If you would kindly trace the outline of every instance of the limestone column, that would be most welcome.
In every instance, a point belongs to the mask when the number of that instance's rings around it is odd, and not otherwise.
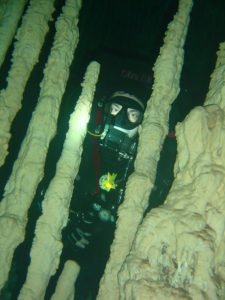
[[[56,289],[55,292],[51,298],[51,300],[74,300],[75,294],[75,282],[79,273],[80,270],[80,266],[75,262],[71,260],[65,262],[65,264],[62,272],[57,283]]]
[[[57,120],[61,101],[69,75],[70,67],[78,40],[78,15],[81,4],[81,0],[67,0],[62,12],[56,23],[56,33],[53,45],[44,72],[44,77],[41,85],[40,96],[28,128],[26,137],[24,139],[17,159],[14,164],[12,173],[5,187],[3,199],[0,204],[0,290],[7,278],[15,248],[24,240],[25,230],[27,222],[27,213],[35,194],[36,189],[44,174],[44,166],[49,144],[56,132]]]
[[[7,87],[0,92],[0,166],[3,165],[7,154],[8,144],[11,136],[10,131],[10,127],[13,120],[18,111],[20,110],[23,97],[24,90],[33,68],[38,61],[39,54],[43,45],[46,34],[49,28],[48,23],[54,10],[54,0],[31,0],[26,13],[22,19],[22,23],[15,37],[16,41],[14,46],[14,50],[12,54],[12,64],[7,79]],[[9,1],[10,4],[19,2],[14,9],[14,14],[19,6],[17,5],[23,1]],[[12,15],[4,16],[5,20],[7,16],[11,23],[16,16]],[[1,32],[1,26],[0,29],[0,44],[2,39]],[[23,6],[19,9],[22,10]]]
[[[45,292],[50,278],[55,272],[59,264],[59,261],[63,246],[61,239],[61,231],[66,225],[68,220],[70,201],[72,196],[75,179],[78,173],[83,148],[82,146],[86,133],[93,99],[100,68],[98,62],[92,62],[88,67],[82,87],[82,92],[74,111],[70,118],[69,127],[63,147],[61,156],[57,164],[55,176],[51,182],[43,200],[42,205],[43,212],[37,221],[33,243],[30,254],[31,260],[28,270],[26,281],[22,289],[18,299],[22,300],[39,299],[44,299]]]
[[[209,88],[204,104],[206,107],[206,105],[215,104],[219,105],[219,107],[225,111],[225,100],[224,102],[225,96],[225,42],[224,42],[219,45],[219,49],[217,53],[217,59],[215,68],[211,76],[211,78]]]
[[[120,294],[118,282],[118,274],[126,257],[129,253],[138,227],[142,220],[145,209],[147,208],[149,195],[155,180],[157,164],[160,156],[161,147],[168,132],[168,128],[169,114],[171,105],[176,98],[179,92],[179,83],[183,60],[184,52],[183,48],[189,23],[189,16],[192,6],[192,0],[180,0],[178,11],[173,20],[169,25],[164,40],[164,45],[160,48],[160,53],[154,66],[154,82],[152,95],[148,102],[143,121],[139,129],[140,134],[134,171],[128,179],[123,203],[119,206],[115,237],[111,249],[111,254],[106,266],[105,272],[101,280],[99,292],[97,300],[104,300],[107,294],[107,299],[120,299]]]
[[[0,11],[0,46],[1,44],[0,51],[0,68],[5,58],[6,53],[11,43],[17,28],[18,24],[19,21],[23,12],[27,0],[2,0],[0,3],[1,8]]]

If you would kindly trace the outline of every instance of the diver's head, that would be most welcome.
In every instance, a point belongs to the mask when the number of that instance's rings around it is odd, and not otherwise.
[[[118,91],[114,93],[109,99],[105,107],[105,111],[107,118],[106,122],[111,124],[111,125],[118,130],[129,133],[129,131],[134,130],[141,122],[143,118],[144,108],[144,104],[136,97],[132,95],[122,91]]]

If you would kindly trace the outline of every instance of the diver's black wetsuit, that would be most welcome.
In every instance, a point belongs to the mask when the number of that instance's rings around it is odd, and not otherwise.
[[[112,189],[108,192],[104,190],[101,190],[97,193],[93,193],[86,191],[81,186],[85,186],[84,179],[76,182],[75,189],[77,192],[74,197],[75,202],[71,204],[69,222],[65,231],[68,233],[67,238],[72,246],[82,249],[86,249],[89,245],[104,228],[105,226],[109,226],[113,228],[117,217],[117,210],[119,205],[122,201],[124,193],[126,181],[133,169],[133,159],[129,158],[119,158],[118,153],[114,153],[108,149],[106,154],[104,147],[103,147],[101,156],[102,164],[100,171],[100,176],[107,173],[108,171],[116,173],[117,177],[115,181],[117,185],[116,189]]]

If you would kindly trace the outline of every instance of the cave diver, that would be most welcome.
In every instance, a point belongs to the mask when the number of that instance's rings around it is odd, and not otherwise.
[[[72,243],[79,248],[86,248],[89,244],[90,240],[94,234],[94,230],[96,222],[115,223],[117,209],[123,198],[127,179],[133,169],[133,164],[137,149],[138,135],[138,127],[142,121],[145,105],[135,96],[123,91],[115,91],[107,101],[101,101],[97,103],[94,125],[94,130],[88,130],[89,136],[94,139],[93,146],[93,161],[96,183],[94,191],[88,192],[85,179],[85,184],[83,184],[85,192],[78,192],[80,198],[84,198],[87,200],[82,200],[82,207],[71,207],[70,218],[67,228],[71,228],[72,233],[69,234],[69,238]],[[90,178],[90,168],[85,167],[88,175],[82,177]],[[82,182],[77,182],[77,186],[82,185]]]

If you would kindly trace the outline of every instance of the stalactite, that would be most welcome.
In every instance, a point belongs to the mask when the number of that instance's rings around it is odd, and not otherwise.
[[[0,289],[2,288],[7,278],[15,248],[24,240],[25,229],[27,222],[27,213],[35,193],[38,184],[43,177],[44,173],[44,166],[49,144],[56,132],[57,119],[62,96],[65,90],[69,74],[69,70],[78,41],[78,15],[81,4],[81,1],[67,0],[62,13],[56,23],[56,33],[54,42],[44,72],[44,78],[41,84],[40,96],[28,128],[27,134],[22,143],[18,157],[14,164],[11,175],[5,187],[3,199],[0,204],[0,255],[1,259],[0,264]]]
[[[225,111],[225,103],[224,99],[225,95],[225,42],[224,42],[220,44],[219,49],[217,53],[217,60],[216,64],[215,69],[212,74],[208,92],[205,100],[204,105],[216,104],[220,106],[219,107]]]
[[[21,103],[25,87],[34,66],[38,61],[38,57],[44,42],[44,39],[48,30],[48,23],[54,10],[54,0],[31,0],[30,4],[25,15],[23,16],[21,25],[15,37],[16,41],[14,46],[14,50],[12,56],[12,64],[7,79],[7,87],[0,92],[0,166],[3,165],[7,154],[8,145],[11,134],[10,133],[10,126],[15,116],[21,107]],[[9,20],[13,20],[12,16],[10,16]]]
[[[118,299],[122,296],[120,293],[118,283],[118,273],[122,267],[123,263],[131,248],[138,226],[142,220],[144,212],[148,204],[148,197],[155,180],[157,164],[163,142],[168,131],[168,126],[170,107],[172,103],[176,98],[179,92],[179,83],[181,71],[183,63],[183,48],[189,23],[189,16],[192,6],[192,0],[181,0],[179,4],[179,9],[172,22],[169,24],[165,39],[154,67],[154,83],[152,96],[148,102],[143,121],[140,127],[140,134],[137,155],[135,162],[135,170],[128,179],[124,200],[120,206],[118,212],[119,217],[117,222],[117,226],[113,243],[111,247],[111,254],[106,266],[105,272],[100,285],[98,299],[105,299],[105,295],[109,295],[108,299]]]
[[[55,272],[59,263],[59,258],[61,254],[63,246],[61,239],[61,232],[67,223],[70,203],[73,191],[73,184],[78,173],[81,158],[83,141],[85,137],[90,114],[91,106],[98,77],[99,71],[99,64],[93,61],[89,66],[85,75],[85,79],[82,85],[83,89],[74,111],[69,122],[69,129],[66,137],[61,156],[57,164],[56,172],[55,176],[51,182],[43,200],[43,213],[38,220],[36,226],[34,239],[30,254],[31,262],[29,267],[26,281],[20,293],[19,299],[23,300],[28,299],[44,299],[45,292],[49,279]]]
[[[0,68],[5,58],[6,53],[11,43],[17,28],[19,20],[23,12],[24,7],[27,1],[27,0],[10,0],[6,1],[1,1],[0,4],[1,7],[0,12],[0,64]]]
[[[55,292],[51,298],[51,300],[74,300],[75,292],[75,282],[79,273],[80,269],[79,265],[75,262],[70,260],[65,263],[63,270],[57,283],[57,284]]]

